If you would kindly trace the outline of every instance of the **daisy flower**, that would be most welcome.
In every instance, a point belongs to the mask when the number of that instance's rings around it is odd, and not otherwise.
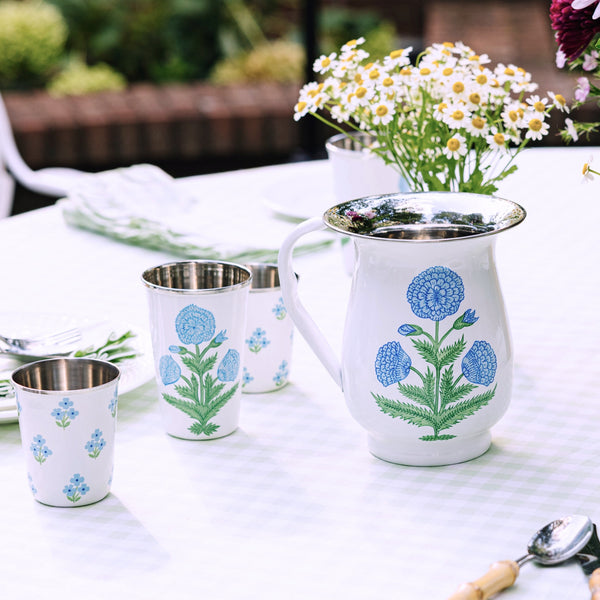
[[[465,105],[455,103],[457,104],[449,104],[447,109],[444,113],[443,120],[449,127],[459,129],[457,128],[465,127],[470,117],[470,112]]]
[[[317,73],[323,74],[330,70],[332,64],[336,57],[336,53],[332,53],[327,56],[322,55],[317,59],[314,62],[313,66],[313,70]]]
[[[501,153],[507,153],[507,141],[505,135],[502,133],[497,131],[496,127],[492,127],[489,134],[485,138],[490,148]]]
[[[544,135],[546,135],[549,129],[549,125],[536,116],[532,118],[525,117],[527,124],[528,129],[525,135],[525,139],[537,140],[541,140]]]
[[[487,122],[485,118],[476,115],[470,119],[467,123],[465,127],[468,132],[477,137],[485,136],[487,134],[488,128]]]
[[[374,125],[380,125],[378,124],[386,125],[390,123],[394,116],[395,112],[394,103],[387,101],[381,101],[375,105],[374,104],[372,117]]]
[[[552,102],[553,106],[562,112],[569,113],[569,108],[567,104],[566,99],[560,94],[556,94],[550,91],[548,93]]]
[[[545,98],[541,98],[537,95],[534,95],[527,98],[526,102],[535,112],[544,114],[546,110],[546,105],[549,99]]]
[[[468,151],[466,143],[466,138],[459,134],[455,134],[448,139],[445,146],[443,150],[444,155],[448,158],[451,158],[457,160],[462,156],[464,156]]]

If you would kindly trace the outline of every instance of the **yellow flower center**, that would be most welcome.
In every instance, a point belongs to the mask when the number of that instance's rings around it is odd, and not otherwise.
[[[543,102],[539,101],[537,102],[535,102],[533,106],[536,111],[539,112],[544,112],[545,110],[545,106]]]
[[[317,91],[320,92],[322,91],[324,87],[324,83],[322,82],[320,83],[319,83],[317,87]]]
[[[354,82],[360,85],[361,84],[363,83],[363,79],[360,73],[356,73],[354,77]]]
[[[374,65],[374,64],[375,63],[371,62],[364,66],[365,71],[366,70],[370,70]]]
[[[525,69],[524,69],[520,67],[518,67],[517,70],[520,74],[526,74],[526,73]]]
[[[585,163],[583,166],[582,173],[584,175],[586,175],[588,172],[590,168],[589,163]]]
[[[405,75],[403,76],[409,75],[413,72],[411,70],[409,67],[405,67],[401,69],[400,74],[401,75]]]
[[[485,126],[485,120],[478,116],[474,118],[473,117],[472,123],[473,127],[480,130],[484,128]]]
[[[513,76],[515,75],[515,71],[511,68],[507,67],[504,71],[504,74],[508,76]]]
[[[566,99],[560,94],[556,94],[555,97],[556,102],[563,106],[566,104]]]
[[[529,120],[529,127],[532,131],[536,131],[536,132],[541,130],[543,124],[541,120],[536,118]]]
[[[451,52],[449,50],[445,49],[441,51],[441,53],[447,56],[451,56]]]
[[[474,61],[478,61],[480,60],[480,56],[476,54],[469,56],[469,60]]]
[[[312,90],[311,90],[306,94],[310,97],[313,98],[319,93],[317,88]]]
[[[443,102],[438,105],[437,109],[439,112],[443,112],[444,110],[448,108],[448,105],[444,102]]]
[[[442,73],[444,76],[448,76],[452,74],[454,72],[453,68],[449,67],[445,67],[447,68],[443,69]]]
[[[357,40],[356,39],[352,39],[346,43],[346,46],[351,47],[355,46],[357,44]]]
[[[514,110],[510,110],[508,114],[509,119],[513,122],[515,122],[518,120],[519,116],[518,112]]]
[[[469,97],[469,101],[474,104],[478,104],[481,102],[481,98],[479,94],[475,92],[473,93],[471,93]]]
[[[382,85],[385,87],[388,87],[393,86],[394,82],[392,78],[391,77],[387,77],[382,81]]]
[[[450,42],[443,42],[442,46],[443,45],[446,48],[454,48],[454,43]]]
[[[376,69],[374,69],[374,70],[370,72],[369,77],[371,80],[376,79],[380,76],[380,72]]]
[[[501,133],[496,133],[493,137],[494,142],[498,145],[504,145],[505,141],[505,136]]]
[[[296,110],[297,112],[301,112],[306,108],[307,104],[307,103],[303,101],[299,101],[296,106]]]
[[[331,63],[331,61],[329,57],[325,57],[321,62],[322,67],[328,67]]]
[[[430,68],[424,67],[420,69],[420,74],[425,76],[430,74],[431,72]]]
[[[362,86],[357,88],[355,93],[357,98],[361,99],[362,98],[367,94],[367,89],[364,87]]]
[[[352,99],[355,95],[355,94],[356,93],[352,92],[347,95],[347,102],[350,103]]]
[[[479,74],[476,78],[476,82],[481,85],[485,84],[488,80],[486,75],[484,74]]]
[[[460,142],[458,139],[454,138],[450,138],[447,143],[447,147],[451,152],[457,151],[460,147]]]
[[[453,84],[452,88],[455,93],[461,93],[464,91],[465,87],[463,83],[459,81],[458,81]]]
[[[390,58],[394,59],[402,57],[404,50],[402,49],[398,49],[393,51],[389,54]]]
[[[375,111],[377,116],[382,117],[386,115],[389,111],[387,106],[383,105],[379,105],[376,109],[376,111]]]
[[[464,113],[460,110],[456,109],[452,114],[452,119],[456,120],[457,121],[462,120],[464,117]]]

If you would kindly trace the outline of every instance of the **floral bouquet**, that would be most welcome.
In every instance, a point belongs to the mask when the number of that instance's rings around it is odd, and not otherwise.
[[[369,149],[396,168],[414,191],[462,191],[486,194],[495,193],[499,182],[517,169],[513,161],[530,140],[541,140],[549,131],[548,116],[554,108],[564,112],[569,109],[563,96],[549,92],[547,98],[530,94],[538,88],[527,71],[512,64],[490,67],[488,55],[479,55],[461,42],[434,44],[423,52],[412,66],[409,58],[412,48],[393,51],[381,61],[370,60],[367,52],[360,48],[364,37],[344,44],[339,52],[315,60],[314,70],[323,76],[323,81],[307,83],[301,90],[295,109],[295,121],[310,113],[337,130],[351,136],[353,131],[367,131],[376,141]]]
[[[558,45],[556,63],[559,68],[567,67],[582,74],[577,80],[577,85],[574,91],[574,108],[581,106],[590,97],[600,97],[600,88],[598,84],[600,77],[600,5],[597,0],[552,0],[550,11],[551,22]],[[599,129],[600,122],[575,122],[568,120],[566,129],[560,133],[566,142],[577,141],[580,135],[588,136]],[[593,174],[600,175],[600,173],[590,168],[590,163],[586,163],[582,171],[588,179]],[[591,77],[596,83],[590,82]]]

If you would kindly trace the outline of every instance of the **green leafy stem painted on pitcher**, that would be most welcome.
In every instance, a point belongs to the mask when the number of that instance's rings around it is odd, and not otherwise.
[[[239,381],[227,389],[227,383],[235,381],[238,375],[240,366],[240,355],[237,350],[229,349],[218,365],[215,377],[211,372],[216,368],[219,353],[210,351],[218,349],[227,339],[225,329],[216,334],[214,314],[206,309],[190,304],[180,311],[175,320],[175,328],[180,341],[192,348],[189,349],[183,345],[171,345],[169,351],[177,356],[188,372],[184,374],[178,362],[169,354],[162,356],[159,362],[160,377],[164,385],[177,384],[173,386],[179,397],[166,393],[162,394],[165,401],[186,414],[195,422],[188,428],[192,434],[209,436],[216,433],[220,426],[211,421],[235,394],[239,385]]]
[[[440,324],[445,318],[456,313],[464,297],[464,287],[461,277],[447,267],[436,266],[423,271],[413,279],[407,290],[407,299],[414,314],[420,318],[433,320],[435,324],[432,334],[416,324],[403,324],[398,329],[398,333],[411,339],[415,351],[428,365],[425,371],[414,366],[411,358],[398,341],[390,341],[379,348],[375,361],[375,372],[378,380],[385,388],[396,383],[398,391],[406,401],[391,398],[372,392],[373,397],[382,411],[394,418],[399,418],[418,427],[432,427],[433,435],[423,435],[420,439],[426,441],[453,439],[455,435],[441,433],[473,414],[491,401],[495,394],[496,386],[479,393],[469,396],[480,386],[489,387],[495,379],[497,364],[496,356],[490,344],[482,340],[474,341],[462,359],[460,373],[455,373],[454,366],[468,346],[463,335],[453,342],[449,340],[450,334],[472,326],[480,319],[471,308],[467,310],[442,334]],[[400,383],[412,373],[417,376],[416,383]]]

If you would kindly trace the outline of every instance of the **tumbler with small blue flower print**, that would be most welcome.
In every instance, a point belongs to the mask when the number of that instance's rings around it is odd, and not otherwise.
[[[106,497],[111,488],[114,460],[116,421],[117,379],[96,387],[64,391],[42,391],[16,387],[20,405],[19,425],[26,461],[29,486],[36,500],[44,504],[62,507],[81,506],[96,502]]]
[[[251,263],[246,265],[252,271],[253,279],[248,300],[248,314],[243,357],[244,371],[242,382],[242,393],[261,393],[277,391],[284,388],[289,381],[292,357],[293,335],[293,323],[282,298],[277,264],[268,263]]]
[[[245,276],[237,283],[216,288],[178,290],[146,284],[150,313],[150,325],[161,413],[167,433],[176,437],[192,440],[206,440],[224,437],[236,430],[239,425],[242,377],[243,373],[241,361],[244,339],[250,274],[240,266],[227,263],[217,263],[233,270],[242,269]],[[203,261],[199,264],[211,266],[212,261]]]

